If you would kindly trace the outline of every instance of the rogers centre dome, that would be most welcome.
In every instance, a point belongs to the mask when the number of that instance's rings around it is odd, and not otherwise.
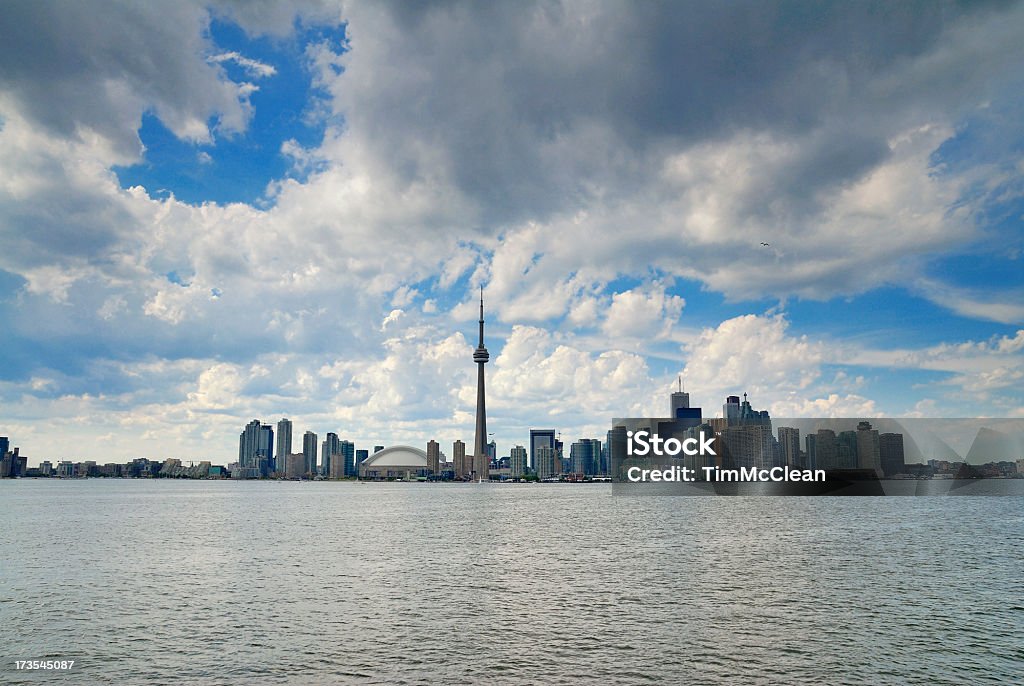
[[[414,479],[427,474],[427,454],[422,450],[409,446],[400,445],[389,447],[374,454],[359,465],[359,479]]]

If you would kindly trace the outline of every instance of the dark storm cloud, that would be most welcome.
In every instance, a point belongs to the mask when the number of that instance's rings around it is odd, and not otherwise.
[[[220,117],[226,129],[244,128],[247,114],[236,85],[226,79],[219,68],[204,61],[209,48],[205,36],[209,18],[206,9],[191,3],[13,1],[4,3],[0,16],[0,86],[30,120],[59,136],[69,138],[81,132],[81,126],[98,132],[112,142],[118,155],[131,160],[140,153],[137,131],[143,110],[153,108],[167,126],[180,136],[202,138],[208,117]]]
[[[941,54],[952,32],[982,19],[996,9],[984,4],[916,3],[448,3],[391,3],[387,17],[375,5],[350,8],[353,52],[346,58],[349,69],[336,93],[351,129],[410,179],[445,171],[459,188],[480,202],[487,220],[500,223],[535,218],[593,198],[596,191],[629,194],[648,184],[664,155],[698,143],[728,138],[741,129],[785,136],[822,135],[807,148],[783,191],[804,194],[808,186],[825,187],[858,176],[888,155],[886,141],[909,117],[931,109],[950,115],[991,94],[994,76],[1021,54],[953,55],[954,70],[906,70],[924,55]],[[976,72],[964,79],[964,62],[973,63]]]

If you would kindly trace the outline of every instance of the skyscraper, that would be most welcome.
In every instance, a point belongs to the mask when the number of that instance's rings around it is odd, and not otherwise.
[[[321,473],[325,476],[330,476],[331,472],[331,465],[333,461],[332,456],[336,453],[340,452],[340,443],[338,435],[330,431],[322,443],[321,452],[321,463],[320,467]]]
[[[905,466],[904,443],[902,434],[896,433],[884,433],[879,436],[879,449],[881,466],[883,471],[886,476],[903,473]]]
[[[556,456],[554,448],[547,446],[543,446],[538,448],[534,456],[535,463],[534,467],[537,473],[538,479],[544,479],[553,478],[557,475]]]
[[[802,467],[800,458],[799,439],[799,429],[790,427],[778,427],[778,440],[784,465],[791,467]]]
[[[483,289],[481,285],[480,298],[479,343],[473,354],[473,359],[478,367],[477,401],[476,414],[476,426],[473,455],[472,476],[477,480],[489,480],[489,460],[487,446],[486,413],[485,406],[485,375],[484,366],[489,360],[489,354],[484,344],[484,324]]]
[[[453,444],[453,466],[456,479],[461,479],[468,476],[468,470],[466,465],[465,444],[462,440],[456,440]]]
[[[261,425],[259,435],[258,460],[258,467],[260,475],[264,477],[270,474],[273,463],[274,453],[274,432],[271,425]]]
[[[277,425],[277,436],[276,455],[277,461],[275,470],[281,474],[285,474],[287,470],[287,459],[292,450],[292,422],[286,418],[282,418]]]
[[[596,439],[581,439],[570,446],[570,472],[579,474],[592,475],[599,473],[602,448],[600,440]]]
[[[521,478],[525,475],[527,467],[527,451],[523,446],[517,445],[511,450],[510,457],[510,478]]]
[[[239,438],[238,470],[232,474],[236,478],[258,478],[260,474],[260,456],[261,444],[267,437],[263,434],[261,420],[255,419],[246,425]]]
[[[555,451],[556,433],[555,429],[544,429],[540,430],[534,429],[530,429],[530,443],[529,447],[530,453],[530,467],[537,472],[537,456],[539,448],[548,447]]]
[[[440,454],[438,441],[432,439],[428,442],[426,451],[427,455],[427,468],[430,473],[436,475],[439,473],[439,456]]]
[[[339,450],[338,454],[343,462],[343,465],[340,470],[341,474],[346,477],[356,476],[358,474],[355,456],[355,444],[347,440],[342,440],[339,445]]]
[[[861,469],[870,469],[881,470],[880,449],[880,440],[879,433],[868,421],[860,421],[857,427],[857,467]]]
[[[689,409],[689,394],[682,390],[681,375],[678,380],[679,386],[679,391],[671,393],[670,404],[670,412],[669,416],[672,418],[676,418],[680,416],[678,412],[679,409]]]
[[[317,466],[316,457],[318,437],[317,434],[311,431],[306,431],[303,437],[303,453],[305,457],[305,473],[311,475],[316,473]]]

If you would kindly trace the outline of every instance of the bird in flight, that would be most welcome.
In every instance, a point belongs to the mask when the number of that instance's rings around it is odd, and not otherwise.
[[[765,242],[761,242],[760,245],[765,247],[769,247],[770,245],[769,243]]]

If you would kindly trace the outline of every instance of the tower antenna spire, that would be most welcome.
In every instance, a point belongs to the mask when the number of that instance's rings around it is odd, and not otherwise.
[[[481,283],[480,293],[479,345],[473,354],[473,359],[478,368],[476,425],[472,469],[476,480],[485,481],[489,479],[489,454],[487,450],[487,437],[484,380],[484,365],[489,361],[489,354],[484,344],[484,326],[483,287]]]

